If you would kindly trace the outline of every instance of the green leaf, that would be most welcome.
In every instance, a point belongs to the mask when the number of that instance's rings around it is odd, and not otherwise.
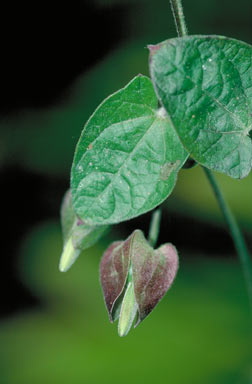
[[[68,242],[64,243],[63,250],[60,258],[59,269],[62,272],[67,272],[79,256],[81,252],[81,250],[79,249],[75,249],[73,246],[72,239],[71,237],[66,241]]]
[[[66,272],[76,260],[82,250],[86,249],[94,245],[108,230],[109,226],[91,226],[82,222],[76,215],[73,209],[71,193],[69,189],[66,193],[63,199],[61,210],[61,221],[63,236],[63,251],[61,256],[59,268],[61,272]]]
[[[74,210],[73,210],[71,193],[70,189],[69,191],[68,189],[63,198],[60,212],[61,218],[61,223],[63,238],[63,243],[66,243],[69,238],[72,234],[73,228],[75,224],[76,220],[76,216]]]
[[[243,178],[250,172],[252,164],[252,145],[249,133],[252,127],[252,46],[236,40],[218,36],[187,36],[187,37],[171,39],[155,46],[150,46],[150,69],[152,78],[155,85],[157,95],[170,116],[173,124],[182,142],[192,158],[206,167],[226,174],[234,178]]]
[[[118,332],[119,336],[126,336],[128,333],[131,327],[137,313],[138,307],[135,296],[133,281],[129,282],[122,301],[118,325]]]
[[[126,87],[109,97],[98,107],[85,126],[77,146],[73,163],[71,177],[71,187],[75,212],[84,221],[92,225],[97,224],[111,224],[130,219],[151,210],[162,202],[170,194],[174,187],[178,171],[185,162],[187,155],[163,108],[158,110],[158,101],[151,82],[149,78],[139,75],[130,82]]]

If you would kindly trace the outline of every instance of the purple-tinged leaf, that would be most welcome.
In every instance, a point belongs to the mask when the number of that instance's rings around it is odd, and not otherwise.
[[[135,326],[139,324],[154,308],[163,297],[170,287],[176,275],[178,267],[178,257],[176,249],[172,244],[165,244],[156,250],[154,250],[150,247],[145,239],[146,243],[145,246],[142,246],[141,253],[138,252],[138,248],[133,247],[132,256],[133,282],[134,282],[135,294],[139,309],[139,318]]]
[[[130,256],[129,252],[130,246],[130,238],[124,242],[120,241],[114,242],[105,252],[102,258],[100,266],[100,278],[106,305],[109,315],[110,320],[112,323],[115,319],[113,315],[113,310],[117,300],[118,300],[124,289],[128,274],[130,262]]]
[[[155,307],[165,294],[170,287],[176,275],[178,267],[178,255],[176,249],[173,245],[168,243],[163,245],[156,250],[151,247],[140,230],[135,230],[129,238],[124,242],[120,241],[112,244],[104,254],[101,262],[100,271],[100,275],[105,301],[111,322],[115,321],[119,316],[119,335],[124,336],[128,333],[133,322],[136,312],[138,312],[138,319],[135,326],[139,324]]]

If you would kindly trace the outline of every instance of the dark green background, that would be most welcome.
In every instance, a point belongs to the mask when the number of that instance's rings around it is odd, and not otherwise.
[[[165,204],[159,243],[172,242],[178,247],[180,258],[180,269],[175,283],[158,307],[138,328],[121,340],[117,335],[116,326],[109,323],[99,283],[98,267],[102,253],[111,240],[126,238],[134,228],[148,230],[149,214],[114,227],[110,234],[96,246],[84,252],[69,272],[63,275],[57,270],[62,244],[58,215],[61,198],[69,183],[69,175],[74,149],[84,123],[96,107],[105,97],[123,86],[138,73],[148,74],[148,52],[146,46],[176,35],[168,0],[94,0],[66,2],[8,2],[1,4],[1,83],[0,154],[2,205],[1,215],[3,226],[1,245],[0,287],[1,291],[0,354],[0,384],[85,383],[92,384],[105,383],[240,384],[251,383],[252,377],[251,353],[252,349],[251,322],[245,285],[239,264],[219,211],[203,173],[199,167],[181,171],[175,191]],[[186,18],[190,33],[221,34],[234,37],[252,43],[252,4],[250,0],[242,0],[238,2],[189,0],[184,2]],[[252,177],[239,181],[216,175],[252,247]]]

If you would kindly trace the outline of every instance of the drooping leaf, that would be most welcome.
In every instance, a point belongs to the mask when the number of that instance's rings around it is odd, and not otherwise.
[[[71,187],[75,212],[84,221],[92,225],[97,224],[111,224],[126,220],[144,213],[159,205],[171,192],[174,187],[178,171],[185,162],[187,155],[164,110],[158,108],[158,101],[151,82],[147,77],[139,75],[130,82],[126,87],[109,97],[98,107],[85,126],[77,146],[73,163],[71,175]]]
[[[131,248],[131,259],[135,296],[138,306],[139,317],[136,326],[150,313],[162,298],[170,287],[176,275],[178,267],[178,255],[175,247],[171,244],[167,243],[155,250],[148,243],[141,231],[134,231],[134,242]]]
[[[120,336],[125,336],[130,329],[135,317],[136,313],[138,313],[137,325],[150,313],[162,298],[170,287],[175,277],[178,267],[178,257],[177,252],[174,246],[170,244],[165,244],[155,250],[151,247],[140,230],[135,230],[126,241],[113,243],[104,254],[101,261],[100,272],[100,277],[104,296],[110,319],[113,323],[119,316],[119,324],[118,329]],[[120,310],[115,311],[115,307]]]
[[[106,306],[108,311],[109,317],[111,322],[115,321],[117,317],[117,313],[114,315],[114,308],[124,289],[128,274],[130,263],[130,256],[129,251],[130,241],[126,242],[118,241],[111,244],[110,246],[105,252],[101,260],[100,269],[100,278],[104,296]]]
[[[71,236],[74,225],[76,221],[76,217],[75,213],[73,209],[72,202],[71,191],[69,190],[68,189],[63,198],[60,212],[61,218],[61,223],[63,239],[63,243],[67,243],[66,242],[70,236]]]
[[[81,252],[81,250],[79,249],[75,249],[72,242],[72,238],[70,237],[63,246],[63,250],[60,259],[59,266],[59,270],[62,272],[67,272],[74,263],[79,256]]]
[[[70,190],[65,193],[61,209],[61,221],[63,236],[63,250],[60,261],[59,269],[63,272],[67,271],[75,261],[81,252],[81,251],[90,247],[96,243],[108,230],[109,226],[91,226],[84,223],[77,217],[73,209],[72,203],[72,199]]]
[[[86,224],[82,223],[82,222],[77,220],[75,227],[72,234],[72,240],[74,248],[83,250],[88,248],[92,246],[103,236],[107,233],[109,229],[109,225],[97,226],[93,226]]]
[[[198,35],[171,39],[155,46],[150,46],[150,70],[158,97],[170,116],[173,124],[183,144],[192,157],[201,164],[209,168],[226,174],[234,178],[243,178],[250,172],[252,164],[252,145],[249,133],[252,127],[252,47],[246,43],[225,37],[215,36],[202,36]]]

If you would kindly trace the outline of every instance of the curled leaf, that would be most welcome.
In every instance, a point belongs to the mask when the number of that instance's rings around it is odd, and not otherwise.
[[[102,258],[100,266],[100,278],[104,296],[105,302],[109,315],[110,320],[111,322],[115,321],[115,316],[113,315],[116,302],[119,298],[123,291],[127,278],[129,270],[130,264],[129,242],[118,241],[120,242],[113,242],[110,246],[105,252]]]
[[[70,268],[76,260],[81,252],[81,250],[77,249],[74,248],[71,237],[69,237],[69,238],[64,245],[60,260],[59,267],[60,272],[65,272],[70,269]]]
[[[119,315],[119,325],[118,329],[121,336],[125,336],[130,329],[136,314],[138,314],[138,318],[135,326],[139,324],[155,307],[165,294],[170,287],[176,275],[178,267],[178,257],[176,249],[173,245],[167,243],[155,250],[151,247],[140,230],[135,230],[125,242],[116,242],[112,244],[104,254],[101,262],[100,271],[100,275],[103,292],[110,319],[113,323]]]
[[[118,329],[119,336],[126,336],[128,333],[131,327],[136,315],[138,309],[134,291],[134,286],[132,281],[128,283],[127,288],[125,292],[121,306],[119,318]]]
[[[107,231],[109,227],[107,226],[91,226],[84,223],[77,217],[73,209],[71,192],[72,191],[68,190],[65,195],[63,199],[61,210],[61,219],[63,238],[63,251],[60,259],[59,268],[60,272],[66,272],[72,265],[78,257],[82,250],[86,249],[90,247],[96,243]]]

